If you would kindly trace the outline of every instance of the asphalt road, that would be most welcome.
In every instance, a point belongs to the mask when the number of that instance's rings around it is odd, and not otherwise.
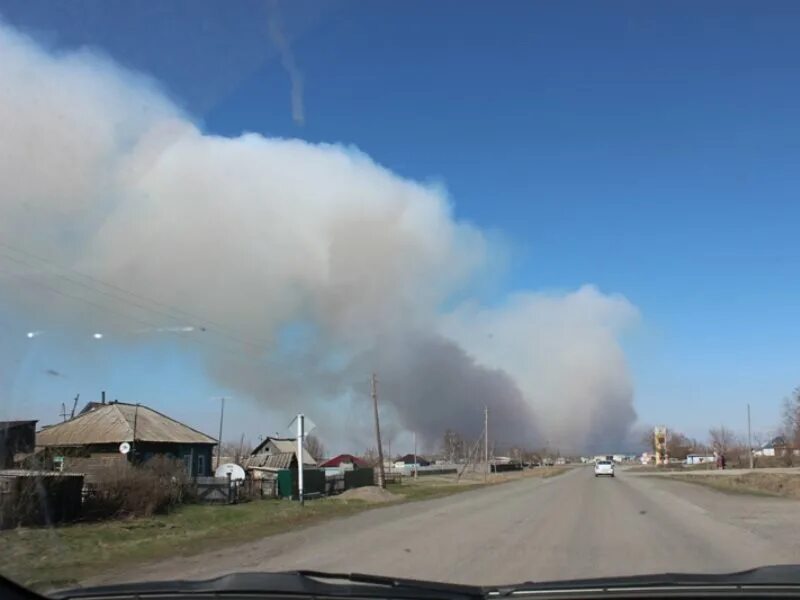
[[[312,569],[345,572],[362,572],[486,585],[516,582],[677,571],[692,572],[723,572],[776,563],[800,563],[800,502],[778,498],[721,493],[701,486],[620,471],[615,478],[594,478],[591,468],[580,468],[551,479],[528,479],[439,499],[377,509],[336,521],[199,556],[162,561],[112,578],[118,580],[204,578],[234,571]]]

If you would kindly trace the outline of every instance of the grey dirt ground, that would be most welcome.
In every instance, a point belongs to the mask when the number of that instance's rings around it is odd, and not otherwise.
[[[551,479],[528,479],[440,499],[376,509],[358,515],[207,554],[164,561],[122,574],[108,575],[103,581],[122,581],[184,578],[199,579],[236,571],[274,571],[306,568],[343,572],[361,572],[485,585],[515,582],[676,571],[693,572],[722,572],[778,563],[800,563],[800,502],[779,498],[726,494],[690,484],[618,470],[617,478],[594,478],[591,468],[580,468]],[[101,583],[102,578],[85,583]]]

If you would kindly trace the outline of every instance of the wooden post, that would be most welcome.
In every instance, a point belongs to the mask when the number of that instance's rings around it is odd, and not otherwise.
[[[219,428],[219,435],[217,449],[217,458],[216,462],[215,471],[219,468],[220,464],[220,460],[222,449],[223,422],[224,416],[224,411],[225,399],[223,396],[221,399],[221,408]]]
[[[487,480],[490,466],[489,466],[488,443],[488,407],[485,407],[484,414],[484,457],[486,466],[485,475],[484,479]]]
[[[378,486],[381,488],[385,488],[385,478],[383,454],[380,432],[379,414],[378,407],[377,382],[377,377],[373,372],[371,382],[371,393],[373,402],[376,436],[379,467],[378,472]]]

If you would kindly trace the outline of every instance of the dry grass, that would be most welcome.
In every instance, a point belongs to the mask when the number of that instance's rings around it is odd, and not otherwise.
[[[783,473],[756,472],[734,475],[712,475],[706,476],[694,474],[690,475],[670,475],[669,478],[691,483],[702,485],[718,490],[731,493],[741,493],[778,496],[796,499],[800,499],[800,475]]]
[[[285,500],[263,500],[237,505],[188,505],[180,507],[170,514],[93,523],[86,523],[50,528],[20,528],[0,532],[0,551],[3,575],[38,590],[72,586],[90,576],[165,557],[186,556],[245,542],[373,508],[375,504],[358,499],[342,501],[331,497],[307,502],[303,508],[298,503]],[[407,479],[403,484],[390,486],[390,490],[397,498],[381,506],[441,497],[484,487],[482,480],[456,484],[454,476],[430,477],[413,480]],[[489,486],[525,477],[550,477],[566,472],[565,468],[544,468],[520,473],[499,474],[492,476]]]
[[[383,503],[396,501],[403,498],[387,489],[383,489],[377,486],[365,486],[348,490],[331,498],[334,500],[342,502],[359,501],[370,503]]]
[[[672,472],[689,472],[714,470],[715,467],[713,463],[707,463],[692,465],[686,465],[682,463],[673,463],[675,464],[661,465],[637,465],[627,466],[626,470],[637,473]]]

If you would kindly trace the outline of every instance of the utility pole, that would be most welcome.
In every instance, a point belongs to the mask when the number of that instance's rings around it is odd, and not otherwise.
[[[385,479],[383,453],[381,442],[378,405],[377,386],[377,378],[374,372],[371,379],[371,393],[373,401],[375,425],[378,457],[379,464],[378,475],[378,486],[381,488],[385,488]]]
[[[304,504],[303,453],[304,429],[304,414],[298,414],[297,419],[297,450],[298,472],[298,497],[302,507]]]
[[[754,467],[754,461],[752,444],[751,437],[751,418],[750,405],[748,402],[747,407],[747,427],[749,459],[749,468],[752,470]]]
[[[489,469],[488,444],[488,408],[489,407],[485,406],[484,413],[484,456],[486,468],[484,480],[486,481],[488,477]]]
[[[417,449],[417,439],[416,430],[413,435],[414,441],[414,478],[416,479],[418,478]]]
[[[237,457],[237,462],[243,462],[244,439],[244,433],[242,433],[240,438],[240,442],[239,449]]]
[[[132,440],[130,455],[135,465],[136,463],[136,441],[138,418],[138,413],[139,403],[136,403],[134,411],[134,418]],[[191,468],[190,473],[191,475]]]
[[[223,422],[224,418],[224,413],[225,399],[223,396],[221,399],[221,408],[219,428],[219,433],[217,449],[217,458],[216,463],[215,470],[219,468],[220,464],[220,460],[222,449]]]
[[[67,415],[68,415],[65,403],[62,402],[61,411],[60,416],[62,416],[62,422],[65,422],[67,419]]]

